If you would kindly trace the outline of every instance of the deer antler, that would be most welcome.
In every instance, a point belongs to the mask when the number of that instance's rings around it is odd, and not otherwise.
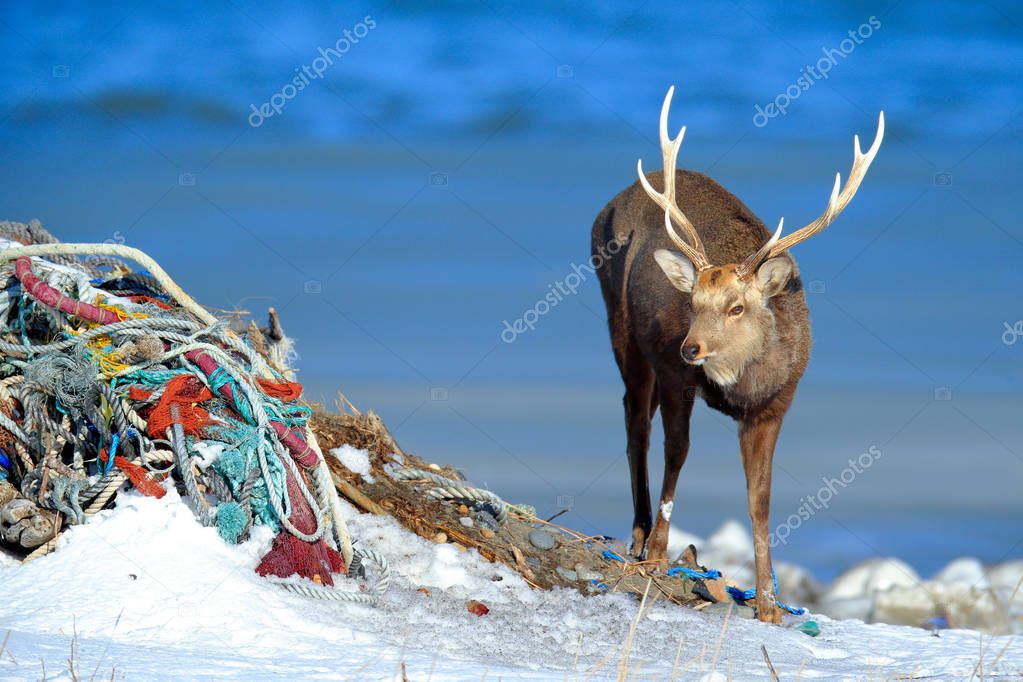
[[[861,151],[858,135],[854,136],[854,161],[845,185],[841,186],[841,175],[837,172],[835,182],[825,212],[815,220],[798,230],[779,239],[781,224],[772,239],[755,253],[748,257],[737,269],[737,274],[741,277],[747,277],[753,274],[763,261],[781,254],[827,228],[831,223],[848,205],[857,191],[881,145],[884,132],[884,115],[882,110],[879,116],[878,126],[874,141],[866,153]]]
[[[698,271],[710,267],[705,250],[695,228],[678,206],[675,199],[675,173],[677,156],[686,130],[684,125],[675,139],[669,137],[667,124],[671,100],[674,92],[674,86],[670,86],[663,103],[660,118],[659,140],[663,159],[663,169],[664,193],[658,193],[648,181],[642,167],[642,160],[638,160],[637,167],[639,179],[648,196],[666,212],[665,224],[668,235],[672,241],[692,263]],[[688,242],[675,231],[671,224],[672,220],[681,226],[686,235]]]

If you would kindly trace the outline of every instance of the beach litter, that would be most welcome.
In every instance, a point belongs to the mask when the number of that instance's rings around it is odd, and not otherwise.
[[[271,310],[266,327],[218,318],[191,298],[147,254],[117,244],[61,244],[38,223],[0,222],[0,353],[0,551],[28,562],[58,549],[60,533],[113,505],[118,492],[127,488],[158,498],[176,486],[201,524],[215,528],[226,543],[243,542],[257,525],[271,529],[276,538],[254,569],[261,575],[309,597],[373,602],[386,588],[389,575],[384,558],[364,543],[354,548],[339,506],[342,497],[364,512],[390,516],[417,535],[510,567],[535,589],[570,588],[585,594],[620,592],[641,596],[651,584],[650,597],[692,607],[749,602],[754,593],[741,587],[751,577],[731,554],[749,557],[741,529],[726,524],[709,545],[733,548],[707,554],[720,570],[697,563],[695,548],[683,552],[666,574],[643,562],[625,559],[626,547],[607,537],[581,534],[469,482],[458,471],[423,460],[401,449],[377,414],[359,411],[341,395],[335,412],[304,403],[289,360],[295,355],[278,317]],[[912,570],[892,560],[865,564],[843,575],[825,592],[787,566],[779,590],[831,615],[938,628],[967,626],[994,633],[1019,631],[1017,564],[1010,563],[987,570],[975,560],[961,559],[921,590]],[[990,579],[994,589],[973,588],[980,578]],[[950,616],[938,626],[931,618],[946,611]]]
[[[4,551],[28,562],[58,550],[60,534],[114,504],[118,492],[131,487],[143,495],[162,497],[174,485],[201,525],[213,527],[229,545],[244,541],[256,526],[267,526],[276,536],[255,572],[309,598],[372,602],[387,588],[388,572],[384,558],[365,545],[354,547],[340,508],[339,494],[366,512],[390,515],[422,536],[509,565],[536,588],[573,587],[589,593],[610,590],[642,594],[651,579],[660,595],[680,604],[698,604],[690,577],[657,576],[641,563],[608,562],[600,553],[610,547],[606,538],[591,538],[537,518],[533,509],[508,503],[492,491],[470,484],[457,472],[403,453],[378,417],[361,413],[348,403],[337,414],[315,409],[301,401],[301,388],[287,362],[289,343],[273,311],[265,331],[253,324],[237,330],[198,304],[147,254],[119,244],[60,244],[38,222],[0,222],[0,352],[0,539]],[[360,581],[368,562],[373,567],[374,581]]]
[[[57,549],[59,533],[111,505],[118,491],[131,486],[143,494],[162,498],[169,486],[176,486],[201,524],[214,527],[226,543],[245,541],[254,526],[268,526],[276,536],[255,572],[300,594],[325,599],[373,601],[387,588],[388,572],[384,558],[365,545],[354,547],[339,507],[339,495],[364,512],[390,516],[420,536],[509,566],[536,589],[571,588],[586,594],[622,592],[699,608],[717,602],[745,603],[753,594],[697,562],[694,548],[666,573],[643,561],[625,560],[626,547],[604,536],[588,536],[539,517],[531,507],[509,503],[494,492],[468,482],[458,471],[425,461],[401,449],[378,416],[361,412],[341,395],[335,412],[305,404],[288,359],[294,353],[273,310],[265,331],[253,323],[240,328],[214,316],[185,293],[156,262],[140,251],[116,244],[60,244],[39,223],[0,223],[0,268],[5,284],[0,301],[0,351],[0,479],[0,539],[27,562]],[[375,583],[360,581],[369,562],[374,567]]]
[[[718,571],[698,564],[695,548],[689,547],[666,572],[648,562],[628,558],[625,546],[606,536],[587,535],[538,516],[534,508],[509,503],[494,492],[469,483],[459,471],[426,461],[402,449],[377,414],[358,410],[344,395],[339,395],[334,412],[317,407],[310,422],[324,448],[332,452],[344,447],[344,457],[328,458],[328,465],[340,495],[364,512],[394,517],[405,528],[434,543],[454,545],[459,551],[474,550],[488,561],[503,564],[519,573],[535,589],[571,588],[587,595],[617,591],[640,597],[647,593],[648,601],[666,600],[674,604],[701,609],[718,602],[751,612],[744,604],[755,592],[740,589]],[[792,615],[803,615],[803,609],[787,607]],[[363,451],[360,456],[352,452],[353,448]]]
[[[817,622],[813,620],[807,620],[798,627],[799,631],[812,637],[817,637],[821,631]]]
[[[753,608],[735,603],[732,591],[747,599],[749,538],[733,521],[705,541],[672,528],[677,559],[667,572],[628,556],[625,546],[609,537],[584,535],[466,480],[461,473],[403,451],[376,413],[360,411],[341,395],[335,411],[303,402],[288,359],[291,346],[275,314],[264,328],[219,320],[186,296],[145,253],[102,245],[57,245],[37,224],[0,223],[0,324],[0,571],[13,595],[4,616],[15,632],[9,645],[23,661],[28,651],[53,659],[51,640],[85,625],[95,650],[101,640],[144,680],[175,668],[186,640],[195,671],[213,667],[209,634],[231,617],[233,638],[222,660],[263,665],[266,644],[280,661],[298,661],[316,640],[338,660],[377,657],[373,674],[382,678],[396,648],[395,623],[426,652],[408,649],[409,662],[424,671],[437,651],[453,660],[474,648],[485,651],[486,664],[546,666],[529,679],[571,676],[576,661],[599,674],[622,639],[636,647],[628,655],[667,678],[663,651],[681,651],[682,664],[718,680],[723,669],[762,674],[764,665],[788,677],[891,667],[913,675],[977,666],[975,633],[954,629],[970,622],[965,603],[982,604],[981,596],[950,583],[932,598],[961,597],[933,633],[918,628],[874,629],[859,622],[789,616],[781,629],[752,624]],[[851,570],[823,595],[850,609],[871,589],[872,616],[922,623],[932,607],[930,592],[897,577],[888,561]],[[1011,604],[1022,583],[1018,561],[986,569],[967,558],[951,563],[940,578],[953,582],[982,575],[999,591],[1008,583]],[[1015,670],[1018,659],[1008,638],[990,643],[986,670]],[[807,574],[777,565],[782,591],[807,604]],[[4,679],[40,679],[6,655],[0,662]],[[152,618],[169,600],[183,600],[175,615],[154,629]],[[897,657],[910,645],[929,664],[923,672]],[[236,639],[259,643],[260,656],[240,657]],[[340,646],[358,620],[358,647]],[[105,576],[100,582],[76,579],[85,568]],[[52,603],[52,584],[61,584],[62,602]]]
[[[253,324],[239,334],[196,303],[147,254],[119,244],[59,244],[38,222],[0,224],[0,352],[0,535],[7,548],[27,562],[56,550],[61,529],[84,522],[111,503],[119,490],[131,486],[144,495],[162,497],[170,484],[179,487],[201,525],[215,527],[225,542],[238,543],[256,526],[268,526],[276,536],[256,568],[257,573],[309,597],[371,602],[387,587],[387,564],[369,547],[354,549],[324,457],[308,424],[312,409],[300,402],[301,389],[269,347],[275,343]],[[377,566],[376,584],[360,585],[344,576],[366,561]]]

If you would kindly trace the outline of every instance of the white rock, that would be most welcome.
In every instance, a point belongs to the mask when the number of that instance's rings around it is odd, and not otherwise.
[[[727,521],[712,535],[708,539],[705,551],[712,553],[717,561],[730,564],[748,563],[753,557],[753,543],[752,538],[746,526],[732,519]]]
[[[816,603],[822,595],[824,589],[820,582],[807,570],[799,566],[782,562],[775,562],[774,567],[778,583],[778,596],[781,600],[796,606],[803,606]]]
[[[837,620],[858,620],[870,623],[870,618],[873,611],[874,596],[870,595],[842,598],[833,598],[826,595],[818,602],[815,610]]]
[[[755,563],[751,560],[746,563],[737,563],[731,564],[722,562],[718,562],[714,567],[721,571],[725,578],[735,583],[742,589],[749,589],[755,587],[756,580]]]
[[[710,536],[700,549],[699,560],[702,565],[721,571],[724,576],[746,589],[753,587],[755,580],[754,555],[752,538],[744,525],[732,519],[724,523],[714,534]]]
[[[872,621],[901,625],[919,626],[935,616],[947,617],[951,627],[975,629],[988,634],[1009,634],[1012,630],[1003,604],[987,588],[979,589],[963,583],[944,583],[929,582],[913,587],[896,587],[876,594],[872,613],[870,617]]]
[[[989,585],[983,564],[978,559],[971,557],[962,557],[953,560],[934,576],[933,581],[942,584],[971,586],[985,588]]]
[[[835,579],[825,594],[825,599],[832,601],[866,596],[895,587],[915,587],[921,583],[921,579],[914,569],[904,562],[895,558],[877,558],[867,560],[848,570]]]
[[[1010,560],[994,566],[988,571],[988,579],[991,585],[997,589],[1002,590],[1007,590],[1010,594],[1020,585],[1020,581],[1023,580],[1023,559],[1019,560]],[[1018,602],[1023,601],[1023,586],[1015,594],[1014,602]]]

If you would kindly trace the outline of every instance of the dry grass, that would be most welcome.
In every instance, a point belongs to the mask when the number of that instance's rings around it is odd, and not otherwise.
[[[580,533],[562,525],[513,511],[497,531],[461,525],[459,505],[432,498],[426,493],[431,481],[398,480],[386,473],[385,466],[394,462],[393,453],[401,456],[404,466],[431,470],[449,478],[461,481],[462,475],[453,469],[424,461],[400,447],[379,416],[371,412],[362,412],[340,393],[336,403],[337,412],[329,412],[315,405],[311,426],[324,451],[347,445],[369,451],[374,481],[369,482],[344,468],[336,458],[328,457],[327,464],[338,492],[362,511],[391,517],[408,530],[430,541],[455,543],[460,548],[475,550],[487,561],[502,563],[516,571],[531,586],[538,589],[562,587],[589,593],[591,583],[567,578],[557,572],[557,568],[570,568],[579,564],[601,573],[610,590],[641,595],[649,579],[654,580],[650,595],[691,606],[702,601],[692,593],[692,583],[662,576],[653,576],[648,563],[617,564],[606,562],[601,556],[601,549],[615,549],[602,538]],[[537,549],[528,541],[528,534],[536,528],[543,528],[557,537],[557,547],[546,551]]]
[[[335,403],[336,412],[327,412],[322,405],[316,404],[309,405],[319,417],[316,421],[318,436],[322,433],[328,441],[346,443],[356,448],[364,449],[380,457],[387,457],[393,453],[404,454],[380,417],[374,411],[362,412],[340,391]]]
[[[652,581],[648,580],[644,593],[635,617],[631,623],[622,651],[619,662],[617,678],[619,682],[626,682],[628,675],[634,637],[640,621],[645,614],[645,609]]]
[[[68,672],[72,682],[81,682],[80,671],[80,646],[77,633],[76,621],[73,619],[73,636],[71,642],[69,655],[67,660],[68,668]]]
[[[774,682],[780,682],[779,676],[772,663],[767,650],[766,645],[762,644],[761,649],[764,660],[767,666],[771,676]]]

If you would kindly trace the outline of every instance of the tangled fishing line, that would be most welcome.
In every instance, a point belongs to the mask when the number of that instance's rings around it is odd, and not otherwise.
[[[385,560],[369,548],[354,550],[326,463],[308,423],[312,410],[298,401],[302,390],[282,358],[287,340],[272,331],[267,336],[253,324],[240,333],[232,330],[184,293],[155,261],[136,249],[114,244],[61,244],[35,221],[29,224],[0,222],[0,473],[0,539],[29,560],[53,550],[61,527],[83,523],[107,505],[126,484],[145,496],[164,497],[170,481],[184,491],[200,523],[214,527],[229,544],[246,540],[254,524],[270,527],[277,536],[255,571],[295,592],[314,598],[371,602],[386,589],[389,578]],[[332,575],[362,572],[363,559],[377,566],[376,584],[361,590],[338,589]],[[130,269],[127,260],[140,264],[144,271]]]

